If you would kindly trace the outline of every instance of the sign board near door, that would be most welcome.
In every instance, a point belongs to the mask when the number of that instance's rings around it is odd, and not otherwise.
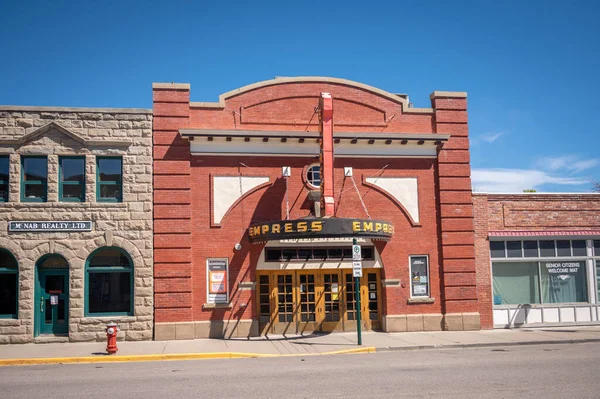
[[[207,302],[217,304],[227,304],[229,299],[228,296],[228,258],[207,258]]]

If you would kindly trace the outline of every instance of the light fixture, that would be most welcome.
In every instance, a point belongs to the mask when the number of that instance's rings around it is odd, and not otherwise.
[[[234,249],[237,251],[241,250],[242,247],[240,243],[236,243],[234,246]]]

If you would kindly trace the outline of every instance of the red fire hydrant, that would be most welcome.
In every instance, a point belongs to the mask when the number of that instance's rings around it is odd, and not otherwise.
[[[117,344],[117,335],[120,330],[116,323],[112,322],[107,324],[106,328],[107,340],[107,345],[106,350],[109,355],[114,354],[118,351]]]

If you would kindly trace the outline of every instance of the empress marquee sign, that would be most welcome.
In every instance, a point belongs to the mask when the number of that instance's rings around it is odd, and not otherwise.
[[[10,221],[8,225],[8,231],[11,232],[87,232],[92,231],[92,221]]]

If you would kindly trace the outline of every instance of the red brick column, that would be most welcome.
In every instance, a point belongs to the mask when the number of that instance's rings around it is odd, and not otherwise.
[[[493,310],[492,301],[493,295],[491,281],[490,256],[488,234],[489,230],[488,217],[489,213],[488,204],[488,194],[473,194],[474,218],[475,244],[476,260],[477,280],[479,307],[482,329],[489,329],[493,328]]]
[[[430,96],[435,114],[435,133],[452,135],[439,152],[438,160],[439,209],[441,232],[441,247],[442,293],[445,330],[475,330],[480,328],[480,320],[477,294],[474,241],[473,210],[471,190],[467,103],[466,93],[446,92],[435,92]]]
[[[189,106],[190,88],[188,84],[153,84],[153,141],[154,217],[154,269],[155,285],[155,340],[194,338],[193,323],[183,323],[177,332],[177,325],[160,323],[192,321],[192,275],[190,183],[190,153],[189,142],[180,137],[178,130],[189,126]]]

